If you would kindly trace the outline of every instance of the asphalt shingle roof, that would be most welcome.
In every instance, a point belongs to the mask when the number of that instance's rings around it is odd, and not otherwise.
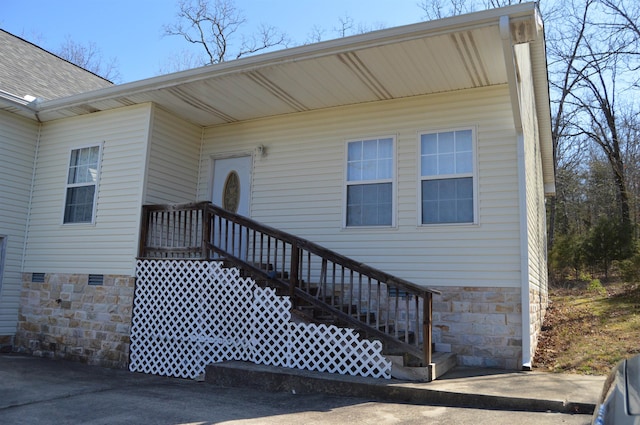
[[[41,99],[48,100],[63,97],[111,86],[113,83],[65,60],[19,37],[0,29],[0,90],[22,98],[28,95]]]

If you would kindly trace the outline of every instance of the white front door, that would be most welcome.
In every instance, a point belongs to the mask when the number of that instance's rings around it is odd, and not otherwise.
[[[234,213],[248,217],[250,213],[250,202],[252,157],[248,156],[214,159],[212,199],[212,203]],[[241,259],[246,259],[247,254],[248,232],[238,227],[216,221],[214,225],[214,245]]]
[[[214,165],[212,199],[212,203],[222,207],[232,212],[249,217],[251,181],[252,157],[250,156],[214,159]]]

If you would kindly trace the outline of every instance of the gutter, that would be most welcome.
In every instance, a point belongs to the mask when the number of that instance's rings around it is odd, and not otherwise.
[[[0,90],[0,110],[7,110],[10,112],[14,112],[9,109],[16,109],[20,111],[20,115],[29,117],[41,122],[38,113],[38,99],[30,100],[11,94],[11,93]]]

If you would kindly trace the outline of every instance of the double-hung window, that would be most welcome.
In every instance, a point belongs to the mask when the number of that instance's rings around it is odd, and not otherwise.
[[[351,141],[347,143],[346,198],[346,227],[365,226],[392,226],[393,218],[394,138],[388,138],[371,139]]]
[[[475,162],[474,147],[474,130],[470,129],[456,130],[421,134],[420,141],[421,215],[423,224],[460,223],[475,223],[474,180],[474,166]]]
[[[99,178],[100,164],[100,146],[92,146],[72,150],[70,160],[67,179],[63,223],[93,223],[94,217],[96,195]]]

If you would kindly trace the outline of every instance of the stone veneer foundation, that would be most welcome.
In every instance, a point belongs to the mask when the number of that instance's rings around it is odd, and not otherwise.
[[[86,274],[46,274],[43,282],[33,282],[32,273],[23,273],[23,284],[17,331],[15,339],[15,350],[37,356],[61,358],[112,368],[126,368],[128,364],[131,321],[135,278],[128,276],[104,275],[102,284],[90,285]]]
[[[548,291],[546,288],[542,289],[536,288],[530,288],[529,293],[529,311],[531,320],[530,324],[531,344],[531,352],[530,354],[532,359],[534,358],[537,344],[541,331],[548,304]]]
[[[32,273],[24,273],[18,327],[13,350],[39,356],[61,358],[114,368],[126,368],[128,364],[130,336],[135,278],[129,276],[105,275],[103,285],[89,285],[87,274],[46,274],[43,282],[32,282]],[[522,308],[520,288],[436,287],[443,294],[434,296],[433,309],[433,334],[437,350],[456,352],[458,365],[511,369],[522,369]],[[530,291],[532,343],[534,348],[546,307],[546,293]]]
[[[434,287],[442,292],[442,295],[435,295],[433,305],[433,335],[436,342],[436,350],[444,350],[456,353],[458,365],[507,369],[522,369],[522,305],[520,288]]]

